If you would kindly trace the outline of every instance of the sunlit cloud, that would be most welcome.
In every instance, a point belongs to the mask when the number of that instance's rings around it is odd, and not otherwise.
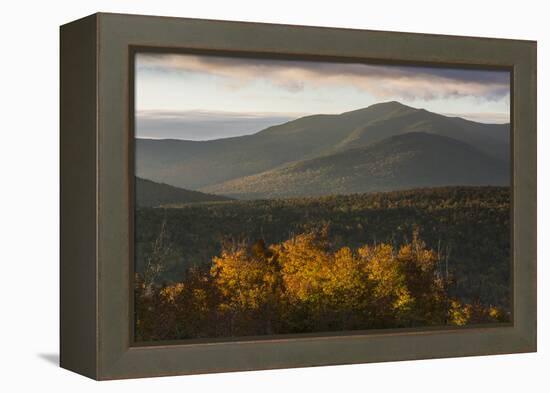
[[[138,72],[166,72],[203,74],[222,78],[227,89],[239,89],[257,82],[267,83],[289,92],[298,92],[308,89],[332,87],[349,87],[366,92],[379,99],[398,98],[409,101],[420,100],[426,101],[449,98],[474,97],[481,100],[494,101],[505,99],[509,94],[509,73],[505,71],[442,68],[327,62],[300,61],[188,55],[143,53],[137,55]]]

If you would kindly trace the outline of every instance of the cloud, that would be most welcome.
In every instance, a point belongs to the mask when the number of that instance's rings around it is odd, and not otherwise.
[[[136,112],[136,137],[141,138],[168,139],[199,140],[208,140],[252,134],[271,126],[284,123],[305,115],[301,113],[270,113],[250,112],[242,113],[198,110],[176,111],[146,110]]]
[[[509,93],[509,72],[503,71],[445,68],[347,63],[260,59],[197,55],[139,53],[137,57],[137,72],[177,72],[206,74],[225,78],[227,88],[236,89],[258,81],[263,81],[290,92],[302,91],[306,88],[337,87],[349,87],[364,91],[380,99],[399,98],[407,100],[431,100],[445,98],[476,97],[483,100],[496,101],[506,98]]]

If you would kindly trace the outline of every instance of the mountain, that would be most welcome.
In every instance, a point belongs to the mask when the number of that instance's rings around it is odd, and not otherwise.
[[[413,132],[394,136],[366,146],[354,148],[312,159],[295,162],[272,170],[206,187],[203,191],[244,199],[308,196],[399,190],[413,188],[459,185],[509,185],[509,167],[506,162],[493,157],[470,145],[452,138],[423,132]]]
[[[482,124],[459,118],[449,117],[410,107],[394,101],[374,105],[361,109],[336,115],[315,115],[303,117],[280,125],[270,127],[252,135],[206,141],[162,140],[136,139],[136,172],[138,176],[188,189],[197,189],[274,169],[289,163],[333,154],[352,148],[363,147],[391,136],[414,132],[422,132],[449,137],[472,145],[494,158],[509,161],[509,124]]]
[[[136,204],[140,207],[155,207],[168,204],[179,204],[197,202],[224,201],[230,200],[230,198],[217,195],[206,194],[201,192],[182,189],[165,184],[158,183],[137,177],[135,179],[135,186]]]
[[[458,117],[449,117],[427,111],[423,109],[410,109],[392,113],[388,116],[378,118],[369,122],[364,125],[353,130],[337,147],[346,148],[365,145],[392,136],[412,132],[423,132],[453,138],[475,146],[489,155],[499,159],[508,160],[510,155],[509,142],[509,124],[487,124],[474,122]],[[364,110],[358,110],[356,111],[360,113]]]

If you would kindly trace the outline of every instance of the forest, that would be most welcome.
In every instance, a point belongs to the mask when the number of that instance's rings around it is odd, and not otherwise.
[[[456,325],[510,321],[510,192],[508,187],[444,187],[380,193],[325,196],[321,197],[243,201],[215,201],[137,208],[135,215],[135,336],[137,341],[149,341],[219,337],[231,337],[386,328]]]

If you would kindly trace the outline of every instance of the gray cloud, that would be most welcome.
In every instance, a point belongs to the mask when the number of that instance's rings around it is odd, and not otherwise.
[[[347,86],[366,91],[378,98],[400,97],[409,100],[420,99],[429,100],[441,98],[470,96],[488,100],[499,100],[509,95],[509,72],[502,71],[408,66],[346,63],[259,59],[211,56],[142,53],[137,55],[138,71],[207,73],[229,79],[231,88],[237,88],[258,80],[264,80],[290,92],[303,90],[305,86],[314,87]]]
[[[139,111],[136,115],[136,137],[141,138],[197,140],[207,140],[252,134],[271,126],[284,123],[288,121],[302,116],[304,114],[268,113],[237,113],[194,110],[192,111]]]

